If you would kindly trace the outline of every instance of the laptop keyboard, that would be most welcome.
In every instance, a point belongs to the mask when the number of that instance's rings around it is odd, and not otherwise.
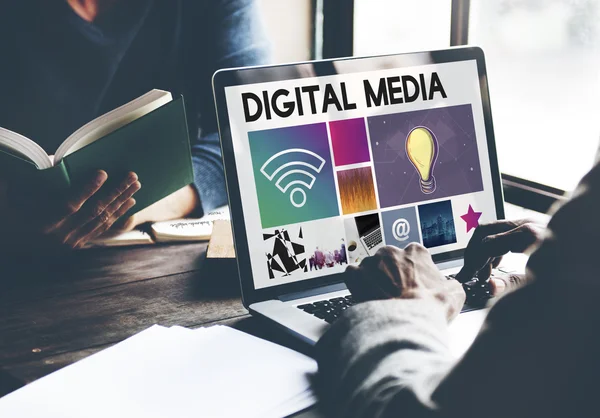
[[[350,295],[343,297],[338,297],[326,300],[317,301],[312,303],[298,305],[297,308],[329,323],[333,323],[345,310],[354,305],[353,297]],[[464,289],[467,294],[467,302],[472,302],[464,305],[461,312],[466,312],[481,308],[491,296],[488,283],[480,283],[475,279],[472,280],[463,284]],[[448,275],[447,279],[454,279],[456,275]]]
[[[378,228],[363,238],[365,244],[368,248],[370,250],[372,249],[383,242],[381,228]]]
[[[329,323],[333,323],[344,311],[354,304],[352,296],[350,295],[343,297],[338,297],[327,300],[318,301],[311,303],[296,306],[300,309],[312,315]]]

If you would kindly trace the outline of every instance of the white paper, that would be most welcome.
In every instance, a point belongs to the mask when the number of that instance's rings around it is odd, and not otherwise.
[[[52,374],[0,399],[0,416],[19,418],[143,417],[154,418],[174,417],[179,418],[216,417],[263,417],[278,413],[284,416],[309,406],[314,402],[308,375],[317,371],[316,362],[310,358],[293,351],[227,327],[218,326],[191,331],[178,328],[170,329],[154,326],[119,344]]]

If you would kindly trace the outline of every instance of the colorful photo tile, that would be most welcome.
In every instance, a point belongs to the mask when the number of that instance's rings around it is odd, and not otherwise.
[[[457,243],[455,226],[451,203],[451,200],[437,202],[418,206],[421,229],[421,233],[424,247],[430,248],[450,244]]]
[[[347,256],[347,252],[343,222],[339,217],[335,219],[326,219],[305,224],[306,238],[306,247],[309,272],[318,270],[343,269],[348,263]]]
[[[337,173],[338,184],[343,214],[349,214],[363,212],[377,209],[377,202],[374,188],[371,167],[363,167],[354,169],[339,171]]]
[[[357,118],[355,119],[343,120],[330,122],[329,125],[334,155],[334,161],[336,166],[341,166],[366,162],[370,161],[370,157],[365,122],[363,118]]]
[[[355,264],[359,262],[368,255],[363,247],[359,236],[354,218],[345,218],[344,221],[345,233],[347,245],[347,255],[349,264]]]
[[[349,264],[359,263],[363,259],[376,253],[378,249],[384,246],[380,220],[379,215],[376,213],[344,219],[344,226],[346,237],[348,244],[348,260]]]
[[[339,215],[326,123],[315,124],[248,132],[253,169],[262,227],[267,228],[325,218]]]
[[[316,271],[336,269],[342,271],[348,263],[344,229],[341,219],[327,219],[308,223],[268,229],[263,231],[264,250],[270,279],[275,279],[293,276],[307,275],[311,272]]]
[[[385,238],[385,242],[387,245],[391,245],[404,249],[410,242],[420,242],[419,229],[415,206],[383,212],[381,213]]]
[[[382,207],[389,207],[482,191],[483,184],[471,104],[369,117],[368,125],[380,203]]]

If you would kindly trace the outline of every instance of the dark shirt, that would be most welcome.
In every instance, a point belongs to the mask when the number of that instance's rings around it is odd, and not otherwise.
[[[212,73],[221,68],[262,64],[267,62],[266,42],[260,24],[256,2],[252,0],[132,0],[118,2],[107,14],[90,23],[75,13],[65,1],[31,0],[0,0],[0,126],[15,131],[37,142],[48,154],[53,154],[63,140],[85,123],[155,88],[167,90],[175,95],[184,94],[192,147],[194,181],[204,213],[227,202],[211,84]]]

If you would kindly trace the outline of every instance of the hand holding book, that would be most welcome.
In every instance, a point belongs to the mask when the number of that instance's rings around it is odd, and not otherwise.
[[[41,245],[47,249],[78,248],[105,232],[136,203],[133,196],[141,187],[136,174],[130,172],[123,180],[107,183],[108,176],[105,171],[99,170],[89,180],[71,188],[64,193],[49,195],[39,191],[26,190],[22,188],[10,189],[18,185],[9,183],[7,193],[0,200],[4,201],[3,205],[5,213],[1,214],[1,218],[4,223],[2,241],[4,245],[19,246],[18,242]],[[8,237],[4,235],[8,229]]]
[[[32,140],[0,126],[0,178],[10,180],[9,189],[19,192],[21,202],[15,201],[13,196],[5,197],[11,213],[5,216],[0,213],[0,247],[29,248],[50,240],[53,247],[80,247],[112,226],[121,217],[125,226],[131,228],[140,223],[181,217],[193,212],[200,202],[195,191],[189,184],[193,181],[190,143],[183,97],[173,99],[171,93],[160,90],[153,90],[87,123],[65,139],[52,156]],[[137,193],[142,182],[145,187]],[[3,203],[0,195],[0,211]]]
[[[0,175],[29,189],[35,188],[54,193],[71,189],[85,182],[99,170],[105,171],[110,177],[108,185],[113,186],[129,172],[135,172],[145,187],[136,196],[137,205],[125,216],[131,216],[193,182],[191,155],[183,96],[173,100],[171,93],[160,90],[152,90],[144,95],[91,121],[70,135],[58,148],[52,157],[34,141],[12,131],[0,127]]]

